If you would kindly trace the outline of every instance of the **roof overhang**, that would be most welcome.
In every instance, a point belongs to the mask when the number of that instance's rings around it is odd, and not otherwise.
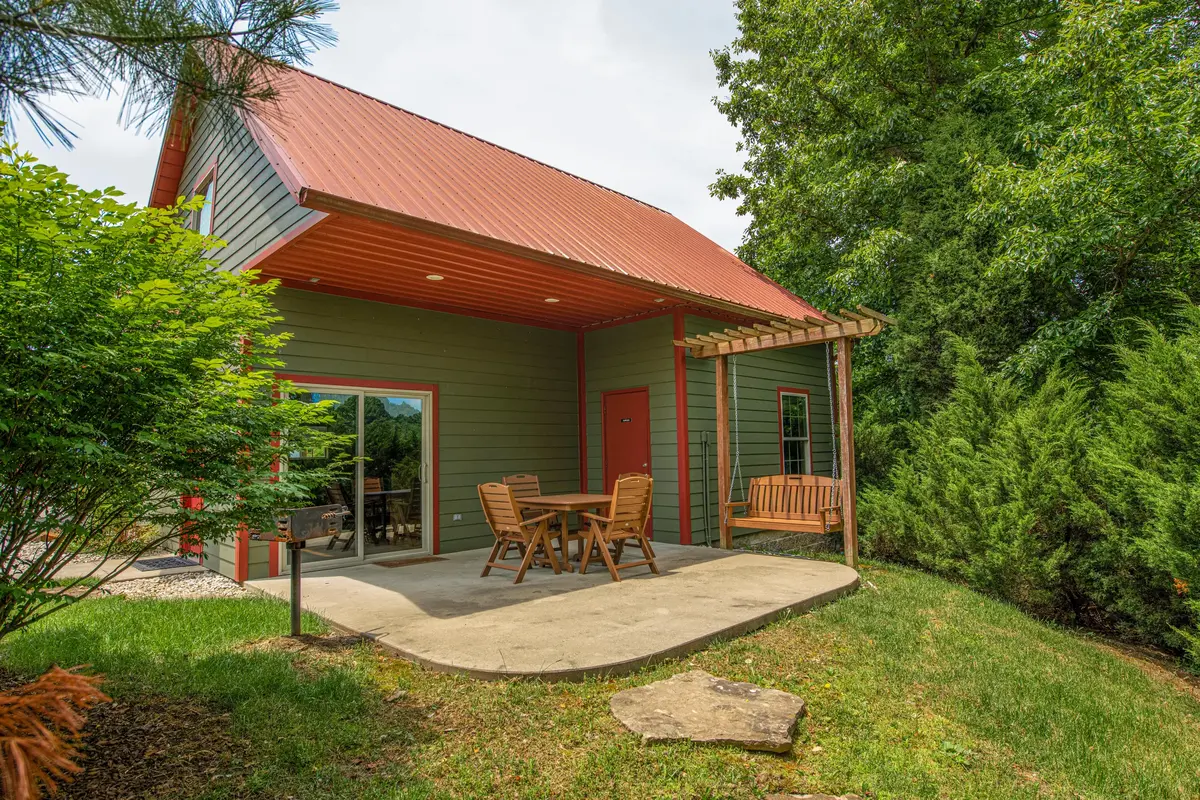
[[[320,212],[246,265],[292,288],[564,330],[582,330],[681,309],[704,314],[736,325],[775,320],[772,315],[545,253],[539,253],[457,229],[361,207],[309,191],[300,192],[303,206]]]

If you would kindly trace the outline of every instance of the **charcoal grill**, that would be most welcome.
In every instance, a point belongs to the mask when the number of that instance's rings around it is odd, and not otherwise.
[[[291,612],[290,626],[292,636],[299,636],[301,632],[301,562],[300,551],[304,549],[308,540],[329,536],[340,535],[343,521],[350,513],[345,505],[333,504],[294,509],[277,517],[275,536],[257,534],[254,539],[284,542],[291,554],[290,592]]]

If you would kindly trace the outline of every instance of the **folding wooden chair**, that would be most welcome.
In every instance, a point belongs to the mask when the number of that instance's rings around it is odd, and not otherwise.
[[[514,498],[518,499],[537,496],[541,494],[539,478],[534,474],[516,474],[503,477],[502,482],[511,488]],[[529,519],[543,514],[538,509],[522,508],[521,513],[524,518]],[[561,528],[561,522],[558,514],[548,525],[552,536]],[[560,538],[560,556],[565,564],[567,557],[568,539]],[[568,538],[578,538],[569,533]]]
[[[342,550],[347,551],[355,542],[355,533],[356,527],[353,515],[355,505],[347,503],[341,486],[337,483],[332,483],[327,488],[330,503],[338,504],[347,508],[352,513],[343,519],[342,528],[337,535],[329,537],[327,544],[327,550],[333,548],[345,533],[349,534],[343,544]]]
[[[594,548],[608,568],[613,581],[621,581],[618,571],[644,565],[649,567],[654,574],[659,574],[653,551],[645,534],[645,530],[651,507],[653,479],[643,475],[636,475],[616,480],[608,517],[585,512],[580,515],[589,522],[580,572],[585,573]],[[617,564],[607,547],[611,544],[620,549],[626,541],[633,539],[639,545],[643,553],[644,559],[624,564]]]
[[[624,540],[618,540],[615,544],[613,552],[615,561],[619,563],[623,553]],[[618,475],[618,480],[631,477],[644,477],[649,478],[649,474],[636,472],[625,472]],[[646,547],[650,549],[651,556],[654,555],[652,545],[648,537],[646,539]]]
[[[500,483],[488,483],[477,486],[485,518],[497,539],[480,576],[485,578],[493,567],[518,572],[513,583],[520,583],[531,564],[549,563],[556,574],[560,574],[561,568],[553,546],[553,539],[561,536],[561,532],[551,532],[547,524],[556,514],[552,512],[529,519],[523,518],[516,504],[511,487]],[[499,563],[514,544],[522,551],[523,556],[519,566]]]

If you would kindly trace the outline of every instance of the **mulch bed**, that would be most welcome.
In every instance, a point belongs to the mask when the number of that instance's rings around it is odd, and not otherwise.
[[[236,778],[244,767],[233,760],[239,749],[229,730],[229,716],[192,701],[142,695],[134,703],[118,700],[88,710],[80,748],[84,770],[72,782],[60,784],[59,791],[52,796],[54,800],[135,800],[191,797],[200,793],[216,779]],[[0,667],[0,692],[24,684],[28,680]]]
[[[229,732],[229,717],[192,701],[142,696],[134,702],[116,701],[96,707],[88,713],[84,734],[82,765],[86,770],[54,796],[71,800],[123,800],[135,798],[187,797],[197,794],[215,779],[239,772],[242,765],[231,763],[231,754],[236,752],[235,743]]]

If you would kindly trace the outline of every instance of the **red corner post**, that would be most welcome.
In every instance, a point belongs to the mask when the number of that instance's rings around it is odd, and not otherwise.
[[[195,555],[203,560],[203,544],[199,538],[189,532],[191,523],[185,523],[180,532],[179,543],[180,551]],[[182,508],[197,510],[203,507],[203,497],[192,495],[183,495],[180,499]]]
[[[677,438],[677,461],[679,518],[679,529],[680,543],[687,545],[692,543],[691,528],[691,497],[689,432],[688,415],[687,357],[684,347],[674,347],[674,365]],[[684,313],[677,309],[674,313],[674,339],[682,341],[685,337],[685,322]]]

